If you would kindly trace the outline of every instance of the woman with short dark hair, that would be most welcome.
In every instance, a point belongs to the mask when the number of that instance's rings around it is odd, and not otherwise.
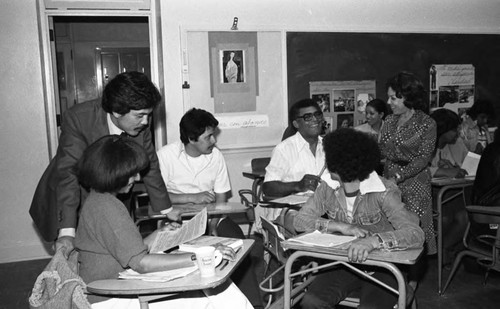
[[[135,181],[140,177],[139,173],[148,167],[149,160],[145,150],[131,139],[115,135],[103,136],[85,150],[78,164],[78,179],[90,192],[81,208],[75,241],[75,246],[79,252],[79,273],[85,283],[106,279],[116,279],[119,273],[129,268],[140,273],[162,271],[195,265],[192,253],[166,254],[149,253],[149,249],[158,230],[143,240],[125,206],[115,195],[129,192]],[[199,291],[181,293],[168,300],[153,303],[148,306],[153,309],[167,306],[187,308],[220,308],[222,304],[227,304],[224,308],[232,308],[236,307],[251,308],[247,299],[233,283],[229,282],[206,293]],[[89,300],[94,308],[115,308],[138,309],[140,305],[137,298],[108,298],[90,295]],[[229,247],[220,247],[224,257],[233,260],[236,253]],[[169,224],[162,229],[177,229],[176,224]]]

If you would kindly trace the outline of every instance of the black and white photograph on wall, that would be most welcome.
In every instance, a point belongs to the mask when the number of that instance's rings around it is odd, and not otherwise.
[[[356,110],[358,113],[365,114],[366,104],[370,101],[374,99],[374,95],[373,94],[365,93],[358,93],[356,100]]]
[[[245,83],[245,77],[244,50],[220,50],[220,62],[222,67],[221,72],[221,83]]]
[[[326,116],[325,118],[324,116],[324,121],[321,135],[324,135],[332,131],[333,129],[333,117]]]
[[[340,112],[351,111],[353,112],[355,108],[354,109],[355,90],[353,89],[349,89],[347,90],[333,90],[333,94],[334,112]]]
[[[354,115],[352,114],[338,114],[337,117],[337,129],[342,128],[352,128],[353,126]]]
[[[323,93],[321,94],[312,94],[312,100],[316,102],[319,106],[321,109],[323,113],[330,113],[330,93]]]
[[[431,91],[430,94],[430,108],[432,109],[437,108],[438,104],[437,99],[438,101],[438,91]]]
[[[444,105],[448,103],[453,104],[458,102],[458,90],[459,86],[442,86],[440,87],[439,88],[439,96],[438,100],[439,104],[439,107],[443,107]]]
[[[468,104],[472,103],[474,98],[474,86],[470,85],[465,85],[467,86],[459,86],[458,93],[459,99],[459,103],[463,103]]]

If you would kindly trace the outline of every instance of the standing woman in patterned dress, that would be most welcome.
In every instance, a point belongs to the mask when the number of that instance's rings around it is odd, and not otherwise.
[[[425,101],[425,90],[421,81],[412,74],[407,72],[400,72],[388,80],[386,85],[389,105],[393,111],[392,115],[387,116],[381,135],[380,145],[382,153],[386,160],[384,168],[384,177],[395,181],[402,192],[402,199],[408,209],[414,212],[419,216],[422,228],[425,233],[427,254],[436,254],[436,241],[432,218],[432,203],[431,174],[428,166],[432,158],[436,137],[436,125],[434,120],[427,115],[428,107]]]

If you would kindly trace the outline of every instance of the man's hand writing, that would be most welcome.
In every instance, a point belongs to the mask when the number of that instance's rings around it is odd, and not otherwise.
[[[321,180],[318,176],[309,174],[307,174],[300,180],[299,185],[299,192],[303,192],[311,190],[311,191],[315,191],[318,185]]]

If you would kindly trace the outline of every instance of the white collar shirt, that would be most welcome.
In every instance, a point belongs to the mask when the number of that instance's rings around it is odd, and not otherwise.
[[[223,156],[219,149],[214,148],[211,154],[204,154],[197,157],[190,157],[185,150],[185,145],[180,141],[176,141],[161,148],[157,153],[162,177],[169,192],[176,194],[189,194],[210,191],[216,193],[227,193],[231,188],[226,164]]]
[[[318,141],[315,154],[312,153],[309,147],[309,144],[298,131],[296,134],[286,139],[276,146],[273,151],[269,165],[266,167],[265,182],[270,181],[281,181],[285,182],[300,181],[305,174],[319,175],[325,163],[325,157],[323,149],[322,138],[318,136]]]
[[[119,135],[124,132],[124,131],[119,128],[112,122],[111,117],[109,113],[106,114],[107,119],[107,123],[110,135]]]

